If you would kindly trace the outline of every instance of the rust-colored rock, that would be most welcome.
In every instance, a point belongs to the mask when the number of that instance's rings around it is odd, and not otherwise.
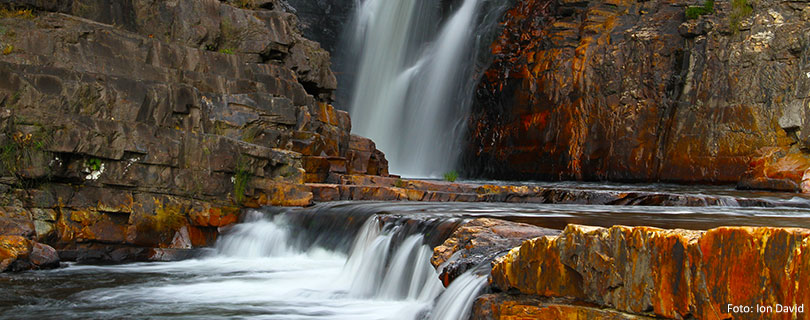
[[[347,153],[347,159],[348,163],[347,172],[350,174],[364,174],[384,176],[388,176],[388,163],[383,153],[376,149],[375,143],[369,139],[352,134],[349,146],[349,150]]]
[[[0,235],[0,272],[11,271],[20,271],[34,269],[47,269],[59,267],[59,257],[55,249],[47,245],[32,241],[20,236],[12,235]]]
[[[704,15],[692,22],[686,20],[684,4],[666,0],[640,1],[577,1],[519,0],[505,15],[502,32],[490,47],[495,59],[479,85],[469,124],[470,139],[463,160],[468,174],[503,179],[654,181],[736,183],[761,147],[787,147],[794,144],[806,149],[809,133],[806,112],[810,82],[800,64],[808,49],[800,44],[808,21],[797,18],[798,10],[771,0],[743,2],[752,9],[750,15],[741,18],[729,1],[718,1],[712,14]],[[746,23],[735,23],[733,17]]]
[[[605,320],[651,320],[654,318],[618,312],[619,311],[580,304],[576,304],[572,301],[565,299],[541,298],[526,296],[515,296],[503,294],[487,294],[477,298],[471,317],[472,320],[489,320],[493,319],[516,320],[532,319],[537,320],[590,320],[594,319]]]
[[[313,195],[313,200],[317,202],[321,202],[336,201],[341,200],[341,193],[340,189],[338,185],[326,184],[308,184],[312,191]]]
[[[61,243],[69,243],[75,241],[96,241],[108,243],[124,243],[126,239],[128,217],[115,214],[95,211],[91,209],[79,210],[71,210],[65,209],[56,225]]]
[[[23,237],[11,235],[0,235],[0,272],[3,272],[7,270],[17,261],[27,259],[29,254],[30,254],[32,245],[30,241]],[[12,268],[12,272],[20,269],[23,267]]]
[[[810,260],[805,253],[810,249],[810,229],[727,227],[702,232],[682,230],[666,230],[644,227],[633,228],[618,226],[609,229],[571,225],[559,237],[544,237],[526,241],[522,245],[496,261],[492,271],[493,283],[502,290],[516,289],[522,293],[548,297],[566,297],[627,313],[674,318],[693,316],[700,319],[726,319],[736,315],[728,309],[728,304],[774,306],[778,304],[790,306],[810,306],[810,296],[804,293],[810,282]],[[789,319],[803,314],[793,313],[744,314],[745,319]]]
[[[247,207],[251,207],[255,208],[263,206],[307,206],[313,203],[313,194],[310,188],[306,185],[282,183],[265,182],[256,186],[256,195],[252,198],[247,200],[243,205]]]
[[[306,172],[304,182],[309,183],[316,183],[325,182],[327,179],[331,168],[331,164],[327,157],[303,157],[303,168]]]
[[[796,192],[801,191],[806,193],[810,193],[810,189],[804,186],[805,175],[810,167],[810,155],[796,151],[792,152],[786,152],[786,150],[773,148],[766,148],[761,150],[761,155],[752,161],[748,170],[741,178],[738,184],[738,189],[757,189]]]
[[[189,213],[189,219],[193,225],[201,227],[220,227],[229,225],[237,222],[239,217],[240,209],[235,207],[204,207],[200,208],[192,208]]]

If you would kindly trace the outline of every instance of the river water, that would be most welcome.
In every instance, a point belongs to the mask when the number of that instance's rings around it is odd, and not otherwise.
[[[746,196],[771,201],[774,207],[747,207],[728,205],[683,207],[665,206],[626,206],[559,204],[334,202],[303,209],[269,208],[249,213],[245,221],[228,229],[207,256],[192,260],[162,263],[140,263],[111,266],[69,265],[58,270],[0,274],[0,319],[36,318],[83,319],[136,318],[166,319],[463,319],[469,312],[473,299],[486,283],[486,268],[461,276],[447,289],[442,288],[435,270],[429,263],[432,247],[440,243],[465,219],[473,217],[496,217],[559,229],[570,223],[594,225],[650,225],[669,228],[707,229],[721,225],[751,225],[808,227],[810,200],[786,194],[741,193],[723,189],[709,189],[706,193],[725,194],[736,199]]]

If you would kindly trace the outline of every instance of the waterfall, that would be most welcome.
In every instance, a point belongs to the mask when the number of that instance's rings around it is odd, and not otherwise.
[[[333,261],[343,253],[311,243],[321,241],[307,233],[319,234],[333,232],[328,229],[345,229],[346,225],[333,223],[323,228],[312,228],[313,222],[298,216],[281,213],[268,217],[258,211],[251,211],[244,222],[234,226],[217,242],[216,255],[210,263],[229,265],[254,265],[273,268],[272,277],[280,277],[284,280],[273,286],[273,291],[285,298],[284,306],[292,301],[318,300],[315,306],[300,307],[299,302],[281,312],[307,313],[316,312],[319,305],[365,304],[364,312],[371,310],[371,318],[390,319],[424,319],[429,315],[434,319],[467,319],[477,293],[486,282],[486,276],[462,274],[446,291],[439,279],[438,273],[429,262],[433,252],[430,243],[438,240],[432,237],[438,234],[448,235],[460,220],[456,218],[383,218],[377,215],[369,216],[359,229],[354,229],[353,241],[340,270],[335,270]],[[353,309],[335,309],[327,318],[352,318],[363,317],[343,313]],[[310,264],[297,267],[278,265],[280,261],[299,261]],[[308,275],[306,280],[297,278],[299,273]],[[317,288],[311,284],[323,277]],[[303,229],[295,223],[301,223],[309,227]],[[299,288],[298,282],[307,285]],[[321,215],[311,219],[323,219]]]
[[[486,285],[488,280],[488,276],[481,274],[482,269],[487,269],[489,262],[467,271],[452,282],[445,292],[440,298],[430,317],[431,320],[454,319],[468,319],[472,310],[473,303],[480,292]]]
[[[291,249],[288,243],[290,236],[288,230],[282,227],[283,223],[278,215],[273,221],[265,220],[259,212],[252,211],[248,213],[244,223],[233,226],[230,235],[217,243],[216,249],[219,255],[250,258],[258,258],[270,256],[279,256],[292,253]]]
[[[483,0],[465,0],[439,28],[434,22],[441,20],[441,2],[426,0],[366,0],[357,8],[351,52],[358,52],[356,77],[350,106],[354,132],[371,138],[386,155],[393,173],[411,177],[439,176],[453,168],[457,160],[460,134],[464,132],[464,125],[473,85],[472,81],[475,62],[475,36],[481,33],[477,28]]]
[[[343,274],[343,279],[351,279],[350,295],[365,298],[371,297],[388,300],[413,300],[430,302],[443,290],[437,274],[429,262],[432,254],[432,249],[423,243],[423,236],[419,234],[410,235],[393,250],[389,250],[394,234],[390,233],[379,234],[379,230],[373,230],[375,224],[367,224],[372,227],[364,230],[359,236],[355,250],[350,257]],[[370,235],[374,235],[374,239],[370,240]]]

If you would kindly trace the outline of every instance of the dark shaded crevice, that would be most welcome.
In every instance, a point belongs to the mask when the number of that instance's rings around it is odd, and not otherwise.
[[[667,92],[666,98],[668,102],[662,111],[662,116],[659,120],[658,127],[656,131],[658,135],[657,140],[657,148],[654,160],[653,175],[653,180],[661,180],[661,172],[666,155],[667,149],[678,109],[684,97],[682,96],[685,86],[688,74],[691,67],[690,62],[690,56],[692,53],[688,48],[685,50],[676,50],[675,64],[672,75],[667,84],[666,92]]]

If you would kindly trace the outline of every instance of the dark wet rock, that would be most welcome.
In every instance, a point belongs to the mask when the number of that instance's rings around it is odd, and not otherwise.
[[[55,268],[59,267],[60,258],[57,252],[53,247],[43,244],[34,241],[32,248],[29,258],[32,264],[36,266],[41,269],[46,269]]]
[[[462,224],[453,233],[445,242],[434,248],[434,253],[430,262],[439,269],[441,279],[446,287],[457,277],[476,266],[489,261],[515,247],[519,245],[525,240],[542,236],[559,234],[558,230],[548,229],[526,224],[486,218],[478,218]]]

